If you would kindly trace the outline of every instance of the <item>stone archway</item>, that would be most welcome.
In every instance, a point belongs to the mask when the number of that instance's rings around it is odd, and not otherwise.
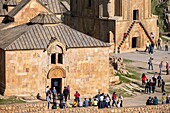
[[[63,89],[65,84],[66,72],[62,67],[56,66],[50,69],[48,74],[47,77],[47,82],[48,86],[51,86],[51,88],[54,87],[56,87],[57,92],[60,93],[61,93]]]

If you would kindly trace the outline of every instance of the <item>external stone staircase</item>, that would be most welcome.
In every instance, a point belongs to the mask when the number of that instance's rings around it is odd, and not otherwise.
[[[118,47],[118,53],[120,53],[120,49],[123,44],[124,43],[126,39],[129,35],[135,23],[139,23],[139,24],[143,29],[149,39],[152,44],[155,44],[154,40],[152,38],[144,25],[141,21],[137,20],[136,20],[134,21],[133,21],[128,30],[126,34],[124,34],[123,40],[121,42]]]
[[[135,23],[135,21],[133,21],[128,30],[126,34],[124,34],[123,40],[121,42],[118,47],[118,53],[120,53],[120,49],[126,39],[130,33],[130,32],[132,29]]]

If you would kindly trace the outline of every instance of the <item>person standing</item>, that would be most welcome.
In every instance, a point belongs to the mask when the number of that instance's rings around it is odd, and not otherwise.
[[[46,97],[47,97],[49,89],[49,87],[48,85],[45,89],[45,91]]]
[[[164,90],[165,86],[165,83],[163,79],[162,80],[162,86],[161,84],[162,93],[165,92],[165,88]]]
[[[168,51],[168,39],[165,44],[165,51]]]
[[[48,110],[50,107],[50,102],[51,98],[50,100],[50,94],[48,94],[46,98],[46,99],[48,103]]]
[[[153,59],[154,58],[150,57],[148,62],[149,68],[148,66],[149,71],[151,66],[152,68],[153,71],[153,65],[152,61],[153,63]]]
[[[79,103],[80,99],[80,93],[79,95],[78,91],[76,91],[75,95],[74,95],[77,102]]]
[[[160,74],[162,75],[163,62],[162,60],[160,64],[159,63]]]
[[[57,92],[54,86],[52,91],[53,95],[53,102],[54,102],[57,96]]]
[[[145,93],[148,93],[149,89],[149,82],[147,78],[145,88]]]
[[[169,75],[169,67],[170,67],[168,62],[166,62],[166,75]]]
[[[123,107],[123,97],[120,93],[119,99],[120,97],[120,107]]]
[[[150,46],[149,41],[146,42],[146,46],[145,53],[148,49],[149,52],[149,44]]]
[[[62,101],[63,103],[63,96],[65,96],[61,93],[59,93],[58,97],[59,95],[60,105]]]
[[[162,78],[160,73],[157,78],[158,82],[158,87],[162,86],[161,85],[161,80]]]
[[[158,43],[157,41],[158,44],[157,49],[162,49],[161,44],[162,41],[161,38],[158,38]]]
[[[67,102],[67,98],[69,93],[68,88],[64,87],[63,93],[65,98],[65,102]]]
[[[145,73],[143,73],[142,76],[142,86],[145,86],[146,82],[146,78],[147,80]]]
[[[155,37],[152,31],[151,33],[151,37],[154,41],[154,37]]]
[[[68,84],[67,88],[68,92],[68,98],[70,101],[70,86]]]
[[[113,103],[112,101],[112,106],[114,106],[114,104],[117,108],[117,103],[116,98],[117,100],[116,93],[117,92],[113,92],[112,99]]]

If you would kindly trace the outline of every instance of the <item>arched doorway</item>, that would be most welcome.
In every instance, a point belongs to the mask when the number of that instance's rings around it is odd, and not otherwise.
[[[52,87],[51,88],[55,87],[57,91],[57,93],[61,93],[63,89],[65,82],[65,80],[64,80],[66,77],[66,72],[62,67],[56,66],[52,68],[51,68],[47,76],[48,81],[48,85]]]

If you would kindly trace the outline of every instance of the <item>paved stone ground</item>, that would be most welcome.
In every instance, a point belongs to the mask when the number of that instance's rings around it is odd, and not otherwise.
[[[131,60],[134,62],[129,62],[125,64],[129,67],[133,67],[133,71],[134,70],[140,73],[140,74],[144,73],[146,73],[147,77],[148,78],[150,79],[153,75],[154,72],[159,72],[159,68],[158,66],[161,61],[165,62],[162,64],[164,65],[163,70],[162,78],[165,80],[166,84],[166,85],[170,84],[170,75],[165,75],[165,63],[167,60],[170,64],[170,50],[168,51],[159,50],[155,50],[154,54],[152,55],[151,55],[146,52],[140,51],[132,52],[117,54],[113,54],[113,56],[122,57],[122,58]],[[151,96],[152,97],[157,96],[160,101],[163,93],[160,93],[160,89],[160,88],[155,89],[159,92],[149,95],[147,94],[141,94],[134,97],[129,98],[125,98],[124,102],[124,106],[139,106],[146,105],[146,101],[150,95]],[[154,70],[148,70],[148,63],[147,65],[148,60],[151,56],[152,57],[154,58],[153,62],[154,66]],[[170,86],[166,86],[166,89],[169,90],[170,90]],[[142,75],[138,75],[140,76]]]

